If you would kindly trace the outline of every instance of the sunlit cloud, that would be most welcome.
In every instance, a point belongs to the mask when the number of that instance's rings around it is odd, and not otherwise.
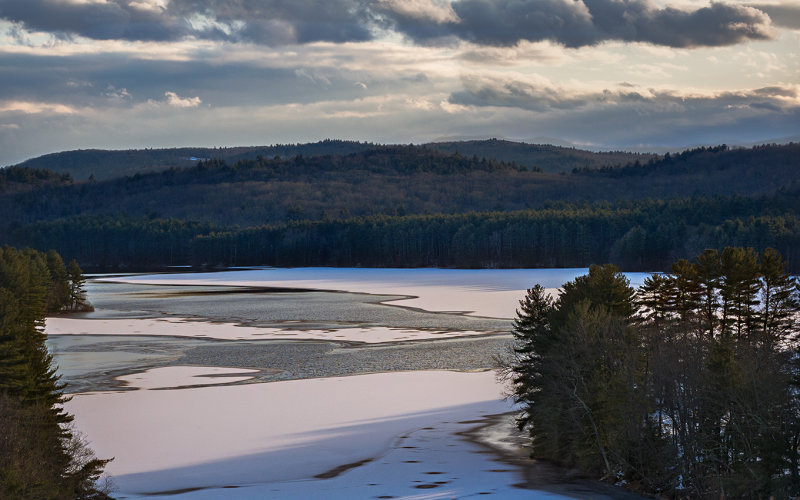
[[[179,96],[176,92],[167,91],[164,95],[166,98],[166,102],[169,106],[181,108],[194,108],[198,106],[203,102],[198,96],[185,98]]]
[[[44,114],[72,114],[77,113],[77,110],[69,106],[56,103],[13,101],[8,101],[4,102],[0,102],[0,113]]]

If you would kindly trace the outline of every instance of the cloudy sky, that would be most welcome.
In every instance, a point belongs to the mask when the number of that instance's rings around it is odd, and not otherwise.
[[[474,0],[0,0],[0,166],[49,152],[82,148],[259,145],[337,138],[396,143],[417,143],[446,138],[498,137],[539,142],[558,140],[600,149],[754,142],[800,135],[800,0]]]

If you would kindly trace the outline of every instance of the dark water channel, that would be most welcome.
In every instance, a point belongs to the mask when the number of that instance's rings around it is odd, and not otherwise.
[[[92,281],[87,286],[88,296],[97,311],[79,316],[88,319],[170,317],[300,330],[379,327],[486,332],[487,336],[379,344],[368,344],[326,341],[280,340],[244,340],[230,341],[158,336],[158,332],[148,331],[148,335],[51,335],[48,343],[70,392],[122,389],[114,377],[157,367],[185,365],[247,368],[262,370],[246,383],[405,370],[478,370],[494,368],[496,357],[506,352],[510,339],[511,321],[423,311],[380,303],[398,297],[336,292],[192,286],[138,285]]]

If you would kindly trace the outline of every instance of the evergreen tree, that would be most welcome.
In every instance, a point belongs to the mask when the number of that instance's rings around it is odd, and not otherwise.
[[[644,279],[642,286],[636,291],[635,304],[640,312],[640,318],[643,323],[651,323],[656,326],[660,326],[667,320],[669,313],[669,303],[670,281],[667,276],[660,274],[654,274]]]
[[[88,310],[92,310],[86,301],[86,296],[84,288],[85,284],[85,279],[82,271],[76,260],[71,259],[67,268],[67,275],[69,286],[69,308],[71,311]]]
[[[47,351],[43,326],[52,284],[47,256],[32,250],[19,251],[6,246],[0,250],[0,377],[0,497],[26,499],[100,499],[108,497],[94,487],[95,482],[108,460],[95,459],[68,427],[73,418],[62,409],[66,398],[54,366],[52,355]],[[59,261],[51,256],[50,263]]]
[[[516,400],[524,405],[518,424],[527,426],[532,437],[535,455],[607,474],[613,474],[622,469],[629,457],[618,454],[618,443],[641,438],[642,408],[638,395],[630,390],[640,381],[638,367],[643,358],[628,323],[633,312],[633,291],[617,268],[611,265],[590,267],[589,274],[565,284],[560,297],[553,305],[541,286],[532,287],[521,303],[515,322],[515,358],[510,367]]]
[[[699,295],[699,305],[704,331],[709,337],[713,336],[717,321],[716,312],[718,305],[718,296],[717,291],[720,286],[720,277],[721,269],[720,256],[718,251],[714,249],[707,249],[697,257],[695,265],[696,272],[694,277]]]
[[[799,283],[787,273],[781,256],[770,248],[759,254],[747,248],[726,248],[721,252],[706,250],[692,263],[683,259],[672,265],[673,274],[648,277],[631,304],[628,282],[611,266],[593,266],[588,274],[565,284],[553,306],[541,300],[541,288],[534,287],[521,303],[516,322],[517,355],[511,369],[518,403],[524,405],[519,423],[530,426],[534,455],[577,467],[605,478],[624,479],[631,485],[649,493],[677,497],[718,498],[735,497],[760,498],[796,496],[800,490],[800,360],[796,317],[800,314]]]
[[[756,316],[755,308],[758,303],[758,294],[760,286],[758,256],[752,248],[726,247],[720,255],[720,292],[722,312],[722,334],[732,333],[739,338],[752,334],[756,324]]]
[[[70,287],[66,268],[62,258],[56,251],[51,249],[47,252],[46,257],[47,268],[50,278],[50,288],[48,293],[47,308],[47,312],[59,312],[68,306],[70,299]]]
[[[761,288],[761,330],[764,342],[773,343],[786,339],[793,333],[796,322],[795,314],[799,307],[796,289],[796,279],[785,270],[786,265],[779,253],[771,248],[766,248],[760,257],[760,272],[763,284]]]
[[[532,288],[527,290],[526,296],[519,303],[519,307],[512,332],[514,340],[512,360],[509,366],[513,388],[513,394],[515,402],[523,405],[523,410],[517,421],[520,430],[529,426],[532,422],[532,416],[527,410],[531,408],[537,396],[543,375],[542,357],[539,353],[549,351],[549,346],[554,343],[549,322],[549,317],[552,310],[552,300],[543,287],[537,284]]]

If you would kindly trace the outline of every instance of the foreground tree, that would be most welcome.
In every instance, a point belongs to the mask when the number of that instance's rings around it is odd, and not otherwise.
[[[515,340],[505,373],[510,376],[513,384],[513,396],[516,404],[522,404],[522,410],[517,422],[520,429],[529,428],[533,422],[533,415],[531,411],[535,406],[541,385],[544,381],[546,367],[543,362],[544,358],[539,353],[551,351],[550,345],[554,340],[551,334],[549,319],[553,307],[552,300],[542,286],[537,284],[526,292],[526,296],[520,301],[516,319],[514,323],[513,335]]]
[[[44,318],[53,297],[54,284],[48,264],[58,264],[59,259],[30,250],[21,252],[9,247],[0,249],[0,497],[26,499],[100,499],[109,497],[95,488],[95,483],[108,460],[97,460],[70,429],[72,416],[63,411],[62,405],[67,399],[52,363],[52,356],[46,349],[43,328]]]
[[[618,453],[619,443],[635,440],[646,440],[641,396],[639,390],[643,355],[630,324],[633,307],[633,291],[615,266],[591,266],[589,274],[564,285],[561,295],[554,304],[538,285],[531,289],[520,305],[514,331],[516,341],[513,361],[509,366],[515,399],[524,406],[518,423],[530,431],[536,456],[556,459],[560,462],[609,476],[616,476],[628,461],[639,459]]]
[[[639,490],[670,496],[717,497],[784,497],[797,494],[800,435],[800,391],[796,388],[800,373],[795,317],[800,311],[797,280],[785,272],[785,264],[773,249],[759,255],[750,249],[726,248],[722,252],[706,251],[693,262],[682,260],[673,265],[671,274],[649,276],[635,297],[625,278],[612,266],[592,266],[588,274],[564,285],[561,296],[553,305],[540,301],[540,287],[533,287],[522,302],[515,325],[516,355],[509,367],[517,402],[523,405],[519,425],[527,427],[533,440],[534,455],[578,467],[608,479],[623,480]]]

